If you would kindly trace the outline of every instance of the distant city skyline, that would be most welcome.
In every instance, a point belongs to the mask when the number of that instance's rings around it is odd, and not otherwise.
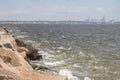
[[[78,21],[88,19],[88,18],[93,19],[100,19],[104,17],[105,17],[106,20],[110,20],[114,19],[120,21],[120,0],[0,0],[0,18],[1,22],[3,20],[39,20],[54,21],[69,20],[73,20]]]

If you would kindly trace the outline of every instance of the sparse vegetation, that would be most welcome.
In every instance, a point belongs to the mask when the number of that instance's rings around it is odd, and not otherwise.
[[[38,65],[31,63],[30,64],[34,70],[35,69],[39,66]]]

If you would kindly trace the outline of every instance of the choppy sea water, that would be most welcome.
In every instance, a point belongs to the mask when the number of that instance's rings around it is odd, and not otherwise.
[[[113,25],[99,24],[17,24],[19,25],[13,24],[15,25],[6,25],[11,33],[16,37],[25,41],[29,43],[31,43],[39,49],[39,51],[43,56],[43,61],[37,61],[37,64],[41,64],[48,67],[50,69],[58,74],[67,76],[71,80],[120,80],[120,25],[112,24]]]

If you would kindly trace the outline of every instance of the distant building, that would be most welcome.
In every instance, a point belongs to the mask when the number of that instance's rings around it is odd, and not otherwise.
[[[106,23],[105,16],[102,16],[104,17],[100,19],[100,21],[102,24]]]

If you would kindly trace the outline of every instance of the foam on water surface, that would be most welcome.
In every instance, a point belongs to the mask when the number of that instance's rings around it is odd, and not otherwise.
[[[59,75],[64,76],[68,78],[68,80],[80,80],[75,76],[73,76],[72,71],[71,71],[67,69],[62,69],[59,71]]]
[[[61,61],[49,62],[51,61],[47,62],[44,62],[45,65],[54,66],[58,66],[66,63],[62,60]]]
[[[55,24],[49,25],[39,24],[37,25],[27,24],[25,25],[11,25],[14,27],[9,27],[9,30],[15,37],[24,38],[23,40],[25,41],[32,40],[28,42],[30,42],[35,45],[37,45],[39,49],[39,53],[43,55],[43,63],[44,65],[49,67],[62,75],[64,75],[68,76],[70,80],[75,80],[75,78],[72,78],[76,76],[81,80],[93,80],[91,79],[100,80],[113,80],[120,79],[119,72],[120,72],[119,68],[120,66],[119,62],[120,58],[120,48],[119,50],[120,44],[120,25],[94,25],[68,25],[60,25],[62,24],[56,25]],[[35,63],[41,64],[41,62],[37,62]],[[29,37],[24,37],[27,35]],[[65,69],[63,68],[67,68],[67,70]],[[31,42],[34,41],[36,42]],[[74,76],[72,77],[69,76]]]

